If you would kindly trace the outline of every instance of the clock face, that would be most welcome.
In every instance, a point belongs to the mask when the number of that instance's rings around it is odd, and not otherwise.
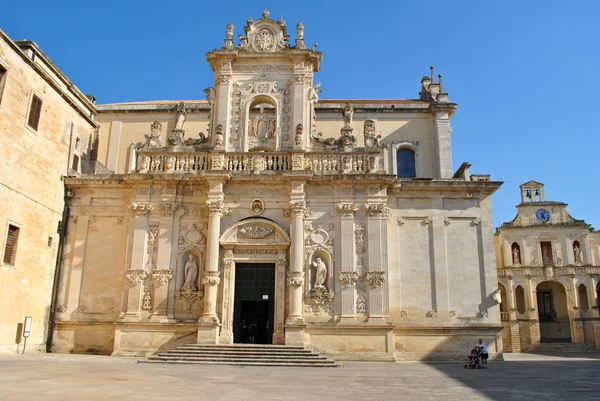
[[[549,221],[550,215],[548,211],[544,209],[539,209],[538,211],[537,209],[535,216],[536,214],[537,219],[542,222],[546,222]]]

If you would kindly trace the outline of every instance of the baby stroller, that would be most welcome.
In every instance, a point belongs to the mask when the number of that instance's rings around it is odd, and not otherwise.
[[[479,369],[484,368],[484,367],[481,363],[481,349],[475,347],[471,352],[467,362],[464,366],[464,368]]]

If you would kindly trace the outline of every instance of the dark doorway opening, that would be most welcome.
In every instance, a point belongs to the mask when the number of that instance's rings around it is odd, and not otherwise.
[[[236,263],[234,306],[234,321],[233,330],[235,343],[251,343],[251,334],[254,334],[254,344],[271,344],[273,332],[274,306],[275,268],[275,263]]]

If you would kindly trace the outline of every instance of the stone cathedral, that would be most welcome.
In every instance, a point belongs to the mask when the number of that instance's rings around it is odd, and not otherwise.
[[[236,39],[232,22],[226,26],[224,45],[205,55],[214,73],[214,85],[204,91],[207,100],[138,102],[98,105],[99,140],[98,161],[104,166],[93,173],[67,177],[68,223],[59,277],[53,343],[53,351],[145,356],[186,343],[223,344],[250,342],[242,329],[253,322],[258,326],[255,343],[306,345],[340,359],[385,360],[460,358],[481,337],[493,355],[501,356],[502,344],[498,286],[491,215],[491,195],[501,186],[487,175],[470,174],[468,162],[453,172],[450,120],[456,109],[435,72],[421,79],[419,99],[391,100],[321,100],[321,84],[313,78],[320,69],[323,54],[305,42],[303,23],[298,23],[291,41],[284,19],[272,20],[267,10],[258,21],[250,18]]]

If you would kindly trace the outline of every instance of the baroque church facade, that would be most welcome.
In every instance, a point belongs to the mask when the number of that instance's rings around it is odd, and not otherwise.
[[[543,347],[545,343],[570,343],[580,345],[579,349],[600,349],[600,318],[599,314],[600,286],[600,232],[591,230],[589,224],[574,218],[567,212],[567,203],[545,200],[544,184],[533,180],[520,185],[521,203],[517,205],[517,215],[512,221],[502,224],[496,231],[495,237],[498,274],[502,300],[501,311],[504,350],[508,352],[527,352]]]
[[[470,174],[467,162],[453,173],[450,119],[457,108],[433,73],[422,79],[419,100],[323,100],[313,74],[321,69],[322,53],[305,44],[303,24],[297,23],[293,45],[284,20],[275,21],[266,10],[259,20],[248,19],[237,42],[230,22],[222,47],[205,55],[214,73],[214,86],[205,90],[206,100],[138,102],[96,105],[99,128],[98,167],[93,174],[77,174],[66,178],[68,219],[57,287],[52,346],[54,352],[83,352],[125,355],[145,355],[186,343],[227,344],[246,341],[242,328],[254,320],[259,326],[259,343],[307,345],[341,359],[395,360],[460,358],[476,338],[483,338],[492,355],[502,355],[502,332],[491,213],[491,195],[501,186],[487,175]]]

